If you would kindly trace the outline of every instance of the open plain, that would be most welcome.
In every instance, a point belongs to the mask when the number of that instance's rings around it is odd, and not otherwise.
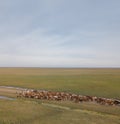
[[[101,105],[93,103],[76,103],[68,101],[54,101],[34,99],[20,98],[16,98],[16,91],[20,91],[22,87],[23,88],[27,89],[27,88],[31,89],[44,90],[52,91],[57,92],[55,91],[85,95],[109,98],[120,99],[120,69],[108,68],[70,68],[0,68],[0,96],[5,96],[9,98],[14,98],[12,99],[0,99],[0,124],[55,124],[53,123],[60,124],[64,123],[77,124],[101,124],[105,123],[116,124],[120,124],[120,106],[113,106]]]

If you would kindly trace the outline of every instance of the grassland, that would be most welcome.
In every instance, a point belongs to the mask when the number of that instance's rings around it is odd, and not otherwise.
[[[97,96],[120,99],[120,69],[68,69],[64,69],[32,68],[0,68],[0,86],[14,86],[27,88],[42,89],[57,91],[62,91],[75,93],[85,95]],[[120,107],[110,106],[104,106],[95,104],[85,103],[78,104],[69,102],[64,102],[44,101],[28,99],[17,99],[12,101],[4,100],[0,100],[0,124],[55,124],[53,123],[60,124],[64,123],[75,124],[101,124],[105,123],[116,124],[120,124]],[[15,90],[7,91],[0,88],[0,95],[3,95],[12,97],[16,97]]]

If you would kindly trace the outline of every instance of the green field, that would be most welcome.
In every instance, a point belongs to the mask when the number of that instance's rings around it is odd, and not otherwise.
[[[68,69],[60,68],[62,69],[54,68],[0,68],[0,86],[14,86],[28,88],[38,89],[42,89],[56,91],[61,91],[74,93],[84,95],[98,96],[103,97],[120,99],[120,69],[99,69],[95,68],[85,69]],[[12,101],[0,99],[0,124],[55,124],[53,123],[60,124],[64,123],[75,124],[120,124],[120,107],[114,106],[104,106],[91,103],[81,103],[81,104],[69,102],[65,102],[45,101],[29,99],[17,99]],[[10,96],[12,97],[16,97],[16,94],[13,92],[9,92],[0,90],[0,95]]]

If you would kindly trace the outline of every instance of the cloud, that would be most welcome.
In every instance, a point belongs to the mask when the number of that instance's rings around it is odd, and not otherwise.
[[[49,0],[37,0],[35,1],[31,0],[27,1],[23,1],[13,0],[9,2],[8,0],[2,1],[0,0],[0,47],[0,66],[21,66],[58,67],[116,67],[120,67],[120,59],[119,55],[120,51],[120,23],[119,2],[117,1],[114,2],[110,1],[101,1],[97,2],[83,1],[75,0],[77,1]]]

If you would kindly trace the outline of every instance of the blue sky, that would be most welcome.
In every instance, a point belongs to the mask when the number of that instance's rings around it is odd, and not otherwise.
[[[120,67],[120,0],[0,0],[0,66],[3,67]]]

